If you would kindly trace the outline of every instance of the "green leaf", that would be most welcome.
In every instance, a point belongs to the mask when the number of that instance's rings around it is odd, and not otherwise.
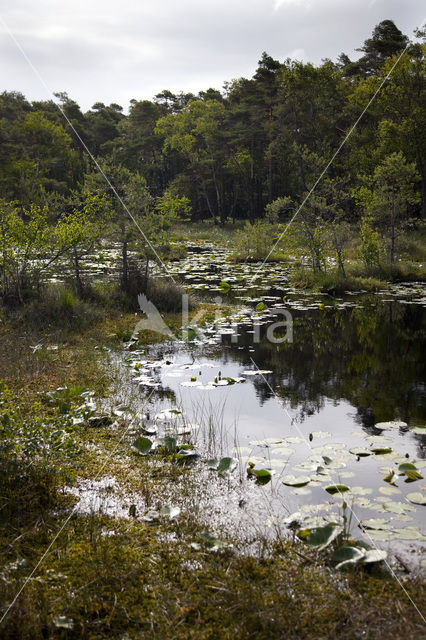
[[[361,561],[364,564],[368,563],[379,562],[385,560],[387,556],[387,552],[383,550],[377,549],[371,549],[366,551],[364,557]]]
[[[388,447],[376,447],[371,449],[371,451],[376,455],[382,455],[387,454],[392,452],[392,448]]]
[[[153,446],[153,442],[149,439],[145,437],[139,437],[132,443],[132,450],[140,455],[144,455],[148,454],[151,450]]]
[[[289,476],[284,476],[282,479],[282,483],[288,486],[301,487],[307,485],[311,480],[311,478],[307,476],[300,476],[296,477],[292,475],[287,475]]]
[[[195,461],[199,456],[199,455],[196,451],[192,450],[184,449],[180,449],[175,455],[176,460],[177,460],[181,463],[189,463]]]
[[[326,491],[332,495],[337,494],[343,493],[344,492],[349,491],[349,487],[345,485],[335,484],[337,485],[331,485],[325,488]]]
[[[424,478],[423,477],[421,474],[414,470],[407,470],[405,473],[406,477],[407,475],[407,480],[404,482],[413,482]]]
[[[395,475],[395,472],[392,470],[389,474],[385,476],[384,481],[389,483],[393,484],[393,479]]]
[[[258,312],[262,312],[263,311],[267,308],[264,302],[260,302],[256,307],[256,311]]]
[[[165,447],[167,451],[171,452],[171,453],[176,451],[177,445],[177,439],[171,436],[165,436],[163,441]]]
[[[225,457],[220,460],[218,464],[217,471],[220,473],[232,473],[232,471],[234,471],[238,464],[238,460],[234,458],[230,457]]]
[[[268,470],[264,469],[260,469],[258,470],[254,470],[254,474],[256,477],[256,484],[260,484],[262,485],[266,484],[270,481],[272,477],[272,473]]]
[[[354,455],[361,457],[366,457],[371,455],[372,451],[364,448],[353,448],[355,449],[350,449],[349,452]]]
[[[319,550],[326,548],[342,531],[342,527],[336,525],[330,524],[325,525],[327,526],[312,529],[305,539],[305,541],[308,545],[316,548]]]
[[[420,426],[420,425],[410,429],[410,432],[419,435],[426,435],[426,426]]]
[[[406,498],[411,502],[415,504],[422,505],[426,505],[426,495],[425,495],[420,492],[414,492],[406,495]]]
[[[353,564],[358,562],[362,560],[365,556],[365,551],[355,546],[345,545],[336,549],[331,559],[331,562],[336,563],[336,569],[338,569],[349,564]]]
[[[418,468],[412,463],[403,463],[399,465],[398,470],[404,473],[408,470],[415,470]]]
[[[395,421],[397,420],[393,421],[377,423],[374,425],[376,429],[382,430],[386,430],[398,428],[405,428],[408,426],[407,423],[400,421]]]

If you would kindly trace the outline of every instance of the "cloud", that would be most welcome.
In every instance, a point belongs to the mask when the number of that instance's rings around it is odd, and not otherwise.
[[[408,36],[421,21],[423,14],[420,0],[402,4],[399,0],[376,0],[372,6],[370,0],[210,0],[158,0],[154,3],[150,0],[90,0],[37,0],[15,0],[1,15],[48,86],[54,91],[65,90],[86,109],[97,101],[118,102],[126,107],[130,98],[150,98],[163,89],[191,91],[195,93],[210,86],[221,88],[224,81],[243,76],[252,77],[263,50],[283,61],[288,55],[318,64],[325,57],[335,59],[343,50],[352,57],[379,21],[390,17]],[[0,39],[0,75],[3,89],[21,91],[31,99],[47,98],[45,91],[14,43],[4,30]]]

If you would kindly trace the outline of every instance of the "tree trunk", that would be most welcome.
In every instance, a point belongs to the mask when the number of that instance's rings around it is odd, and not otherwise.
[[[79,258],[76,247],[75,246],[73,250],[74,260],[74,268],[76,283],[77,294],[81,299],[83,296],[83,285],[81,279],[81,273],[80,269]]]
[[[128,241],[124,238],[122,245],[122,263],[123,261],[122,270],[122,285],[124,290],[128,290],[128,257],[127,253],[128,247]]]

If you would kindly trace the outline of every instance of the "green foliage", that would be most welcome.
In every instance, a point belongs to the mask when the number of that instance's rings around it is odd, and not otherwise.
[[[240,259],[252,261],[257,261],[265,259],[268,255],[273,245],[272,240],[275,234],[275,227],[267,222],[258,220],[253,224],[246,222],[243,230],[237,232],[236,250],[236,254]]]
[[[105,199],[93,193],[86,197],[80,209],[74,209],[69,213],[64,213],[55,223],[51,223],[51,216],[48,208],[33,204],[20,215],[15,205],[0,199],[0,294],[4,299],[22,303],[24,299],[40,286],[42,282],[64,257],[68,256],[75,261],[91,249],[100,235],[99,230],[108,217],[108,207]]]
[[[190,200],[185,196],[180,197],[170,189],[165,191],[164,195],[157,199],[155,206],[155,214],[151,216],[152,225],[156,231],[161,233],[161,242],[163,246],[166,241],[168,246],[170,239],[170,232],[173,226],[180,222],[189,221],[189,216],[191,209]]]
[[[278,223],[283,216],[288,216],[289,211],[291,211],[292,200],[290,196],[286,196],[275,199],[273,202],[266,205],[265,212],[266,217],[270,224],[274,224]]]
[[[371,225],[371,219],[364,217],[361,220],[360,230],[361,236],[361,245],[359,253],[361,258],[368,269],[372,269],[379,266],[380,256],[380,252],[379,235],[377,231],[375,231]]]
[[[3,474],[24,472],[26,465],[39,466],[46,470],[54,471],[58,462],[64,463],[66,459],[74,457],[80,451],[75,438],[75,428],[70,413],[61,412],[59,416],[46,417],[43,413],[41,403],[35,402],[29,407],[25,406],[21,398],[13,395],[4,382],[0,381],[0,467]]]

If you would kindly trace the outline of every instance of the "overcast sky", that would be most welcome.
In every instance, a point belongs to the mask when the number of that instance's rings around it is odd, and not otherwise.
[[[392,19],[403,32],[412,37],[414,28],[424,22],[426,12],[423,0],[36,0],[0,0],[0,90],[20,90],[29,100],[50,98],[43,83],[52,91],[65,91],[86,110],[96,101],[117,102],[127,109],[130,98],[149,99],[162,90],[197,92],[210,87],[221,89],[224,81],[240,77],[252,77],[263,50],[281,61],[288,57],[320,63],[323,58],[335,59],[343,51],[354,58],[361,54],[354,52],[371,33],[374,26],[384,19]],[[20,45],[41,78],[32,69],[17,45]]]

